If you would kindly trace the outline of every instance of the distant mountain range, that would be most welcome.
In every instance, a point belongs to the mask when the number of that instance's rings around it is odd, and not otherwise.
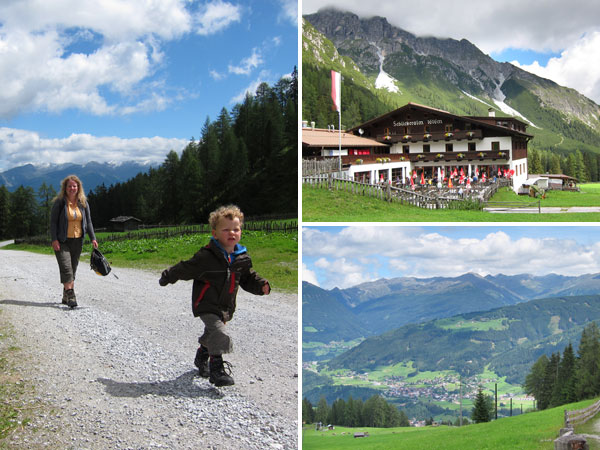
[[[535,136],[530,145],[534,148],[561,152],[577,150],[600,153],[600,106],[577,91],[527,72],[509,63],[498,63],[467,40],[442,39],[434,37],[419,37],[391,25],[382,17],[361,18],[352,13],[330,9],[324,9],[314,14],[303,16],[303,119],[317,122],[317,126],[323,127],[329,123],[337,123],[327,94],[329,71],[336,70],[342,74],[347,91],[342,86],[342,126],[348,128],[410,102],[418,103],[445,110],[457,115],[486,116],[490,107],[499,114],[515,116],[530,124],[528,131]]]
[[[500,307],[513,305],[535,299],[561,296],[594,295],[600,293],[600,274],[591,274],[574,277],[558,275],[536,276],[526,274],[511,276],[499,274],[484,277],[470,273],[454,278],[437,277],[421,279],[409,277],[383,279],[344,289],[325,290],[303,281],[302,305],[303,311],[303,342],[317,342],[346,341],[381,334],[408,324],[416,324],[466,313],[489,310]],[[314,357],[309,353],[306,358]]]
[[[113,184],[126,181],[134,177],[138,174],[147,172],[151,166],[134,162],[126,162],[119,164],[92,162],[82,165],[69,163],[65,164],[37,166],[30,164],[10,169],[0,173],[0,185],[5,185],[10,192],[14,191],[20,186],[31,187],[36,191],[43,183],[53,186],[58,193],[61,180],[71,174],[77,175],[82,181],[86,193],[102,184],[108,187]]]
[[[346,368],[358,372],[370,371],[380,367],[411,362],[414,368],[421,371],[453,370],[466,376],[481,373],[487,367],[500,376],[505,376],[510,383],[522,383],[532,364],[539,356],[562,350],[570,341],[577,349],[583,328],[591,321],[600,319],[600,294],[584,296],[562,297],[536,300],[483,312],[464,314],[419,324],[407,325],[379,336],[370,337],[357,346],[327,362],[330,369]]]

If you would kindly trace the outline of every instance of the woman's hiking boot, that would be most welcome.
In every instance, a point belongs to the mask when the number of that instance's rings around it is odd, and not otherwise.
[[[77,303],[75,294],[73,289],[69,289],[66,291],[67,301],[67,306],[71,307],[69,308],[74,308],[78,306]]]
[[[200,346],[197,351],[194,362],[195,366],[198,368],[200,377],[208,378],[210,376],[209,363],[209,355],[208,350],[204,346]]]
[[[229,362],[223,361],[222,356],[210,356],[210,373],[209,382],[217,387],[234,385],[234,381],[231,375],[231,368],[232,366]]]
[[[63,289],[62,301],[62,305],[63,304],[67,305],[68,304],[67,299],[67,290],[65,289]]]

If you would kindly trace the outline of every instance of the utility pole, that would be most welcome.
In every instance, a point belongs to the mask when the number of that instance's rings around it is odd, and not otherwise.
[[[498,410],[497,406],[498,402],[497,391],[497,383],[495,383],[495,420],[499,419],[498,418]]]
[[[460,376],[459,379],[459,403],[460,407],[459,408],[460,412],[459,421],[459,426],[462,426],[463,422],[462,405],[462,376]]]

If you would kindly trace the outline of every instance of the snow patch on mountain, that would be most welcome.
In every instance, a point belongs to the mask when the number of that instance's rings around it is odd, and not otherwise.
[[[494,106],[482,100],[481,99],[466,92],[461,90],[462,93],[468,97],[474,100],[478,101],[483,104],[489,107],[490,108],[494,108]]]
[[[396,80],[388,74],[383,70],[383,65],[385,57],[382,51],[375,43],[370,43],[376,48],[380,63],[380,70],[377,78],[375,82],[375,87],[378,89],[385,89],[393,93],[401,93],[399,89],[396,84]]]
[[[516,110],[511,107],[508,105],[502,100],[494,99],[494,102],[501,111],[505,113],[515,117],[519,117],[534,127],[539,129],[541,128],[537,126],[532,122]]]

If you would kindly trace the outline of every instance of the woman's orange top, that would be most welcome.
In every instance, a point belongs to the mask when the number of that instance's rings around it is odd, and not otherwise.
[[[72,203],[67,200],[68,218],[67,238],[79,238],[83,236],[82,229],[82,216],[81,212],[76,203]]]

